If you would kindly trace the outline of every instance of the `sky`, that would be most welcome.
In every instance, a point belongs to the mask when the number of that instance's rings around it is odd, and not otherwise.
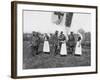
[[[65,20],[63,17],[62,23],[59,25],[57,25],[52,22],[52,19],[53,15],[52,17],[53,12],[49,12],[37,11],[24,11],[23,22],[24,23],[23,28],[24,33],[32,33],[32,31],[37,31],[43,33],[53,33],[57,30],[60,31],[65,30],[65,25],[64,24]],[[78,13],[74,13],[73,16],[71,25],[70,30],[71,31],[76,32],[80,29],[82,29],[87,32],[88,32],[92,31],[90,30],[91,24],[91,14]]]

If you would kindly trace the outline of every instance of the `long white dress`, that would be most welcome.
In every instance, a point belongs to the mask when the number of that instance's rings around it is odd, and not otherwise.
[[[83,38],[81,34],[79,32],[78,34],[81,38],[81,40],[79,42],[78,40],[75,48],[75,54],[78,55],[82,55],[82,45],[81,47],[82,38]]]
[[[67,55],[67,47],[65,42],[63,42],[61,46],[60,55]]]
[[[43,52],[50,52],[50,48],[49,43],[46,39],[45,37],[45,39],[43,48]]]
[[[75,54],[78,55],[82,55],[82,52],[81,41],[77,41],[76,47],[75,50]]]

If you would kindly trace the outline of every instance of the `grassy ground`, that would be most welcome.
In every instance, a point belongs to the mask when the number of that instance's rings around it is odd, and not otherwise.
[[[68,54],[67,56],[60,56],[59,54],[55,56],[54,57],[53,49],[50,50],[52,50],[51,54],[44,54],[42,51],[39,55],[33,56],[32,55],[33,51],[32,50],[31,45],[29,41],[24,41],[23,50],[24,51],[23,54],[24,54],[23,59],[23,69],[30,69],[45,68],[50,68],[65,67],[70,67],[85,66],[90,66],[90,62],[91,64],[90,59],[91,58],[90,55],[91,51],[90,53],[90,48],[85,47],[83,48],[82,49],[82,56],[77,56]],[[43,45],[42,43],[41,46]]]

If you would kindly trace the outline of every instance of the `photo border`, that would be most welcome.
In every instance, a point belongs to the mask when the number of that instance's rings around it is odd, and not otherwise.
[[[74,75],[89,74],[93,74],[98,72],[98,64],[97,66],[98,62],[98,53],[97,55],[98,48],[98,44],[97,46],[98,42],[98,31],[97,33],[98,29],[98,7],[96,6],[80,5],[66,4],[51,3],[45,3],[37,2],[33,2],[19,1],[12,1],[11,4],[11,77],[15,79],[20,78],[25,78],[40,77],[46,77],[55,76],[59,76]],[[35,76],[37,75],[33,76],[35,75],[31,76],[17,76],[17,4],[29,4],[27,5],[31,4],[38,5],[53,6],[68,7],[72,7],[87,8],[91,8],[96,9],[96,71],[87,72],[75,73],[69,73],[57,74],[43,75],[39,75]]]

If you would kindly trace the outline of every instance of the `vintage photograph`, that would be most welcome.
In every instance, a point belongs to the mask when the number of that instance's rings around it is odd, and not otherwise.
[[[62,4],[43,3],[33,2],[13,1],[11,4],[11,32],[11,68],[11,77],[14,78],[40,77],[53,76],[73,75],[98,73],[97,72],[97,6],[76,5]]]
[[[91,14],[89,13],[69,12],[64,12],[52,11],[54,12],[48,11],[41,11],[27,10],[23,10],[23,69],[31,69],[46,68],[50,68],[69,67],[73,67],[90,66],[91,64]]]

